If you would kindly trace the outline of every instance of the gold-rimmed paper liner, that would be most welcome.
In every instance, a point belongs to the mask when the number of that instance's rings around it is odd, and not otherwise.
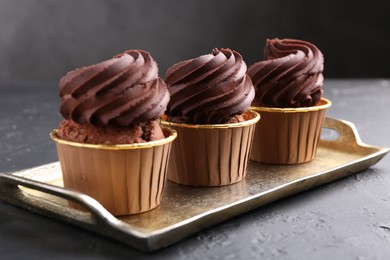
[[[168,179],[176,183],[191,186],[201,186],[205,187],[229,185],[240,181],[245,177],[255,126],[260,119],[260,115],[254,111],[247,111],[242,116],[248,120],[243,122],[231,124],[205,125],[178,124],[162,120],[161,124],[168,126],[174,129],[178,132],[178,137],[172,148],[172,152],[168,168]]]
[[[167,167],[171,148],[172,141],[176,138],[177,134],[175,130],[163,127],[163,131],[166,138],[161,140],[138,144],[116,145],[103,145],[83,144],[62,140],[56,136],[56,131],[51,132],[51,137],[56,143],[58,155],[61,166],[64,183],[64,187],[82,192],[92,197],[98,201],[110,212],[114,215],[126,215],[135,214],[148,211],[160,205],[162,192],[165,184]]]
[[[262,118],[261,122],[256,126],[250,159],[261,163],[278,164],[298,164],[312,161],[315,157],[322,127],[323,122],[325,118],[326,111],[331,105],[331,101],[323,97],[317,106],[300,108],[280,108],[258,107],[252,107],[249,109],[259,112]]]

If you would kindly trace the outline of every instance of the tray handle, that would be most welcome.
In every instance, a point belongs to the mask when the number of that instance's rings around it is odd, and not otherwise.
[[[99,203],[94,199],[82,193],[41,182],[10,174],[0,173],[0,199],[7,201],[13,204],[42,214],[61,219],[73,224],[92,227],[99,226],[99,228],[103,227],[106,229],[110,229],[114,226],[121,225],[120,221],[111,214]],[[74,202],[78,204],[87,210],[86,212],[68,207],[64,207],[46,199],[42,198],[42,196],[34,196],[23,191],[19,186],[21,186],[48,194]]]
[[[323,139],[321,136],[321,142],[324,143],[339,143],[345,145],[345,144],[356,145],[363,145],[363,144],[357,130],[355,125],[352,123],[348,121],[337,119],[326,117],[323,124],[323,129],[331,129],[336,131],[339,135],[334,139],[329,140],[327,139]]]

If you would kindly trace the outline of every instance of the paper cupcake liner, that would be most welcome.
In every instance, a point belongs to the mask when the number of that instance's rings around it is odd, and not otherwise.
[[[298,108],[279,108],[251,107],[251,109],[260,113],[262,118],[261,122],[257,125],[253,141],[253,145],[250,159],[261,163],[280,164],[297,164],[309,162],[315,158],[323,122],[325,118],[326,110],[332,105],[329,100],[322,98],[318,105],[312,107]]]
[[[151,210],[159,205],[166,178],[167,163],[170,153],[172,141],[177,137],[176,132],[167,128],[163,128],[166,138],[161,140],[144,143],[113,145],[101,145],[85,144],[63,140],[58,137],[55,130],[50,134],[51,138],[55,141],[63,175],[64,187],[76,190],[86,194],[97,200],[110,212],[114,215],[124,215],[135,214]]]
[[[243,114],[246,121],[232,124],[208,125],[179,124],[161,120],[161,124],[168,126],[176,130],[178,134],[177,140],[172,147],[172,152],[168,167],[168,179],[176,183],[191,186],[220,186],[227,185],[239,182],[245,177],[247,165],[256,123],[260,118],[259,114],[253,111],[249,111]]]

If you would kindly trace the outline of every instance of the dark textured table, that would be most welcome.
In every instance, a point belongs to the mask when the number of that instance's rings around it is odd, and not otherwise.
[[[148,259],[257,259],[388,259],[390,252],[390,156],[388,155],[376,165],[356,175],[299,194],[251,211],[203,231],[174,245],[151,254],[145,254],[113,241],[63,223],[31,213],[0,201],[0,259]],[[55,146],[49,138],[48,134],[60,121],[58,110],[59,104],[57,83],[0,82],[0,172],[10,172],[57,161]],[[362,139],[366,143],[379,146],[390,147],[390,81],[383,79],[371,80],[325,80],[325,96],[333,101],[333,105],[328,112],[328,116],[351,121],[356,125]]]

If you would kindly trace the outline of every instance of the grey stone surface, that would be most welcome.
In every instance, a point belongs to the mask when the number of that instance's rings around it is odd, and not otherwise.
[[[387,259],[390,254],[390,156],[388,155],[376,165],[353,176],[299,194],[270,204],[216,225],[167,248],[151,254],[144,254],[123,245],[68,225],[19,209],[4,202],[0,202],[0,254],[2,259],[356,259]],[[48,134],[59,122],[57,89],[56,83],[32,84],[25,82],[13,83],[1,82],[0,87],[0,171],[13,171],[55,161],[57,157],[54,144],[50,141]],[[389,118],[390,92],[390,81],[383,79],[374,80],[325,80],[325,96],[334,102],[327,116],[344,119],[355,123],[363,141],[373,145],[390,147],[390,122]]]
[[[390,35],[388,31],[388,14],[390,2],[385,0],[377,1],[373,5],[361,0],[327,1],[315,0],[311,1],[299,0],[294,1],[272,0],[200,0],[194,1],[184,0],[93,0],[70,0],[64,1],[42,0],[0,0],[0,80],[57,80],[68,71],[74,68],[92,64],[109,58],[128,49],[144,49],[150,51],[160,66],[160,75],[164,76],[168,67],[177,62],[211,52],[213,47],[228,47],[239,51],[249,65],[262,58],[263,47],[266,38],[283,37],[297,38],[313,42],[321,49],[325,56],[327,77],[388,77],[388,62],[390,58],[390,52],[386,51],[390,45]]]

